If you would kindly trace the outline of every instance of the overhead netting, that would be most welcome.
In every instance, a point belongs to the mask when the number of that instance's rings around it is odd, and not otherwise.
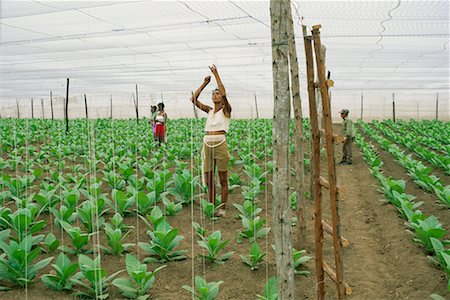
[[[105,117],[110,115],[110,98],[113,97],[113,116],[119,118],[133,117],[134,109],[129,105],[137,83],[141,96],[142,112],[148,111],[150,105],[164,100],[168,114],[173,117],[192,117],[193,113],[188,100],[191,93],[209,72],[207,66],[214,63],[218,66],[237,117],[249,118],[255,107],[254,95],[258,99],[261,116],[270,117],[273,111],[269,1],[1,1],[1,56],[1,103],[2,117],[17,117],[16,98],[22,108],[23,117],[31,116],[30,102],[33,97],[36,113],[41,107],[41,98],[48,104],[51,90],[56,98],[65,98],[66,77],[71,79],[70,96],[74,98],[69,113],[72,117],[79,117],[84,108],[82,94],[87,93],[92,117]],[[389,117],[392,94],[396,92],[398,116],[428,118],[435,117],[435,103],[438,98],[442,118],[449,115],[449,2],[444,1],[292,1],[300,71],[302,95],[306,100],[305,68],[301,24],[309,26],[321,24],[322,41],[326,48],[326,64],[335,82],[332,101],[334,111],[347,106],[352,112],[359,111],[362,93],[367,108],[365,115],[368,119]],[[205,92],[204,101],[209,101],[209,96]]]

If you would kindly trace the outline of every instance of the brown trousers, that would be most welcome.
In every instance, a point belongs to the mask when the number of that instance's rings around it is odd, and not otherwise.
[[[343,151],[342,161],[351,162],[352,162],[352,146],[353,138],[347,138],[343,146],[342,153]]]

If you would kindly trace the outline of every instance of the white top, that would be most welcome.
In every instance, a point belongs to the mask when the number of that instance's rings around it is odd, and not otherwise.
[[[226,117],[223,111],[223,109],[221,109],[215,113],[214,112],[214,108],[208,112],[205,128],[205,131],[222,131],[228,132],[229,126],[230,126],[231,118]]]
[[[164,116],[162,115],[158,115],[155,117],[155,121],[162,123],[164,123]]]

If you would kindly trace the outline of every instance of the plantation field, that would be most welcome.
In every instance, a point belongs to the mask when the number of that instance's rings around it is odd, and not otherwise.
[[[122,292],[127,291],[129,296],[148,295],[154,299],[192,299],[190,292],[181,286],[192,286],[197,275],[209,282],[223,282],[218,287],[218,299],[256,299],[257,294],[264,295],[264,285],[276,273],[272,231],[272,165],[271,120],[233,120],[227,139],[230,155],[229,187],[231,191],[227,206],[227,217],[215,219],[201,182],[200,152],[203,136],[204,120],[182,119],[168,122],[168,144],[159,147],[152,141],[150,125],[146,121],[101,119],[93,121],[71,120],[68,135],[63,121],[0,119],[1,136],[0,219],[0,286],[7,291],[0,292],[0,299],[73,299],[75,294],[91,298],[125,299]],[[354,145],[354,165],[337,167],[338,183],[343,192],[340,208],[343,234],[352,244],[343,250],[345,279],[355,291],[347,298],[362,299],[427,299],[433,292],[450,298],[448,283],[450,261],[445,261],[448,245],[438,249],[438,243],[450,239],[449,136],[449,124],[439,122],[355,123],[357,135]],[[306,210],[308,242],[296,254],[296,297],[300,299],[315,299],[314,259],[308,261],[308,256],[314,257],[313,204],[308,198]],[[264,256],[253,271],[240,256],[248,257],[255,240]],[[305,191],[309,191],[309,141],[307,133],[305,139]],[[331,238],[325,235],[325,257],[332,264]],[[334,283],[326,278],[327,299],[336,296]],[[52,263],[66,269],[67,280],[60,279]],[[140,272],[141,290],[128,280]],[[296,216],[296,198],[292,195],[292,216]],[[324,211],[328,211],[327,193],[324,189]],[[294,158],[295,147],[291,144],[289,157]],[[341,149],[336,148],[336,161],[340,160]],[[322,160],[322,171],[326,171],[326,162]],[[293,170],[292,183],[297,179]],[[295,236],[298,226],[292,226]],[[120,271],[114,278],[106,278]],[[308,132],[308,121],[303,128]]]

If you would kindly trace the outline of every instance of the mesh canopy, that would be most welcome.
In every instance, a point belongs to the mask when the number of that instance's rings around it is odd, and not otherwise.
[[[193,117],[189,96],[209,73],[207,65],[217,64],[237,117],[251,117],[255,109],[254,94],[258,99],[258,108],[262,116],[270,116],[273,108],[271,54],[270,14],[268,1],[2,1],[0,37],[1,53],[0,104],[2,116],[16,116],[16,98],[20,104],[22,117],[30,115],[30,99],[34,98],[35,112],[40,111],[42,98],[44,116],[48,116],[49,91],[53,92],[56,111],[65,94],[66,78],[70,78],[71,117],[83,117],[82,93],[87,93],[92,117],[109,116],[111,97],[114,117],[133,117],[132,94],[137,83],[139,90],[140,108],[145,115],[149,112],[149,105],[163,100],[171,117]],[[398,102],[399,117],[434,117],[434,102],[439,96],[441,117],[449,117],[449,1],[293,1],[292,5],[300,69],[302,96],[306,101],[305,67],[301,25],[321,24],[322,43],[326,46],[326,64],[335,82],[332,99],[335,110],[346,107],[351,111],[359,110],[361,93],[364,94],[366,117],[386,117],[393,92]],[[213,82],[205,91],[201,99],[209,103],[210,91],[215,87]]]

